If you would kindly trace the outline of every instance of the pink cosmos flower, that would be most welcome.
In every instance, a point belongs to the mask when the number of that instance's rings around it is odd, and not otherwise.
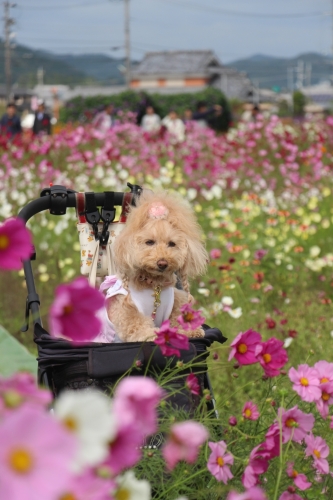
[[[315,401],[318,411],[322,417],[322,418],[326,419],[329,413],[329,405],[333,404],[333,382],[329,382],[327,383],[322,383],[319,387],[321,391],[321,395],[320,399]]]
[[[89,285],[88,280],[84,277],[78,277],[72,283],[59,285],[56,289],[56,297],[50,309],[49,320],[50,328],[52,336],[57,337],[64,337],[76,342],[83,342],[92,340],[98,335],[101,325],[101,320],[95,315],[104,305],[104,297],[99,291]]]
[[[32,239],[30,232],[25,226],[23,221],[18,218],[10,218],[0,224],[0,269],[11,270],[18,270],[22,268],[22,260],[26,260],[30,258],[33,250]]]
[[[112,473],[116,475],[126,469],[134,466],[140,460],[142,453],[140,448],[143,444],[143,439],[141,430],[132,423],[124,423],[121,415],[116,414],[116,419],[118,423],[118,426],[116,434],[114,438],[109,444],[109,453],[103,464],[111,469]]]
[[[179,334],[177,328],[169,326],[171,321],[167,320],[162,323],[160,329],[156,333],[157,337],[154,341],[154,343],[160,346],[161,351],[164,356],[170,356],[174,355],[180,358],[180,353],[179,349],[189,350],[189,338],[182,334]]]
[[[29,405],[24,405],[2,420],[0,428],[0,498],[15,500],[26,498],[41,498],[45,500],[52,500],[61,495],[68,486],[72,476],[71,469],[77,446],[75,437],[50,415],[40,408]]]
[[[307,364],[299,365],[297,370],[293,367],[289,370],[288,374],[290,379],[293,384],[293,388],[299,395],[303,401],[312,402],[319,399],[321,396],[321,391],[319,387],[320,383],[317,370],[308,366]]]
[[[228,494],[227,499],[228,500],[267,500],[267,497],[262,489],[258,487],[251,487],[253,488],[249,488],[246,492],[242,493],[238,493],[234,491],[232,491]]]
[[[116,485],[114,481],[108,478],[103,478],[97,475],[93,469],[89,469],[82,474],[73,476],[72,480],[66,489],[59,498],[59,500],[72,500],[76,499],[83,500],[104,500],[112,498],[111,493],[115,489]]]
[[[261,260],[268,252],[269,251],[264,249],[260,249],[254,252],[254,258],[257,260]]]
[[[198,378],[192,373],[188,375],[188,376],[186,379],[186,385],[188,389],[189,389],[191,393],[196,395],[200,395],[200,386],[198,382]]]
[[[217,259],[221,257],[221,250],[219,249],[215,249],[215,248],[210,251],[210,258],[213,259]]]
[[[53,400],[50,391],[43,389],[37,387],[36,380],[31,373],[17,373],[8,378],[4,378],[0,376],[0,416],[3,412],[5,414],[12,411],[22,404],[28,402],[35,405],[45,407]]]
[[[298,494],[290,492],[288,490],[284,492],[283,492],[279,498],[279,500],[304,500]]]
[[[226,453],[227,444],[223,441],[217,442],[219,443],[209,442],[208,444],[212,452],[210,455],[207,465],[208,469],[211,473],[217,480],[217,481],[221,481],[225,484],[227,484],[228,480],[232,478],[233,476],[228,465],[228,464],[232,465],[234,461],[233,457],[230,453]]]
[[[255,355],[256,346],[257,347],[261,341],[262,337],[259,333],[250,329],[243,333],[239,333],[230,346],[231,347],[231,351],[229,355],[228,361],[234,358],[238,361],[240,365],[247,365],[256,363],[258,361]]]
[[[163,448],[162,453],[168,469],[172,470],[179,461],[184,460],[189,463],[194,463],[196,460],[199,452],[199,448],[208,438],[209,434],[206,428],[202,425],[193,421],[187,421],[175,424],[171,428],[170,434]]]
[[[124,423],[133,425],[141,431],[141,435],[146,435],[153,434],[157,429],[157,407],[164,393],[158,384],[151,378],[140,376],[134,377],[127,377],[121,380],[115,391],[113,405],[114,410],[122,419]]]
[[[243,417],[246,419],[253,420],[257,420],[259,417],[259,413],[257,405],[249,401],[250,402],[246,402],[243,408],[242,413]]]
[[[231,416],[228,421],[229,425],[234,426],[238,425],[237,424],[237,418],[235,416]]]
[[[199,327],[204,323],[205,319],[201,314],[201,312],[193,309],[190,303],[183,305],[180,310],[181,314],[177,319],[180,326],[185,330],[194,330]]]
[[[318,436],[314,436],[311,434],[305,437],[305,441],[307,445],[305,452],[306,456],[312,455],[314,459],[314,463],[313,464],[315,469],[321,473],[325,474],[329,474],[329,466],[328,462],[326,458],[329,454],[329,448],[325,440]]]
[[[306,476],[303,474],[298,473],[294,468],[294,463],[290,461],[287,465],[287,474],[289,477],[294,479],[295,484],[299,489],[303,491],[311,487],[312,483],[308,481]]]
[[[316,363],[315,362],[314,368],[317,372],[318,377],[321,384],[323,384],[329,382],[333,382],[333,363],[328,362],[324,360],[322,360]]]
[[[311,413],[309,414],[304,413],[296,406],[286,411],[284,408],[279,408],[278,413],[279,416],[282,420],[282,431],[283,443],[285,443],[292,439],[292,441],[300,442],[304,439],[308,432],[312,430],[315,420],[314,416]]]
[[[166,206],[165,207],[162,203],[156,202],[150,206],[150,207],[148,211],[148,217],[154,219],[166,219],[169,213],[169,212]]]
[[[273,337],[266,342],[261,343],[256,346],[255,355],[259,361],[265,372],[265,376],[271,377],[278,376],[282,367],[286,364],[288,360],[287,351],[283,347],[283,342]]]

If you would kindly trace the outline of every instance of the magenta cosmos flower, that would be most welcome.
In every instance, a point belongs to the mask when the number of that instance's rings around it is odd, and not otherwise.
[[[62,494],[69,484],[72,475],[71,470],[77,446],[75,437],[43,409],[29,405],[25,405],[2,420],[0,428],[0,498],[14,500],[41,498],[45,500],[53,500]]]
[[[299,496],[299,495],[294,492],[293,492],[286,490],[287,491],[283,492],[279,498],[279,500],[303,500],[303,498]]]
[[[56,297],[50,309],[49,318],[50,329],[53,337],[65,337],[75,342],[80,342],[91,341],[98,335],[101,325],[101,321],[96,315],[100,309],[104,306],[104,297],[99,291],[89,285],[88,280],[84,277],[80,277],[68,284],[62,284],[56,288]]]
[[[266,342],[257,345],[255,352],[255,354],[265,372],[265,375],[269,377],[273,377],[280,374],[280,369],[287,363],[288,359],[287,353],[283,346],[283,342],[273,337]]]
[[[329,405],[333,404],[333,382],[329,382],[327,383],[323,383],[319,386],[321,393],[321,398],[315,401],[316,405],[318,411],[322,417],[322,418],[326,419],[329,413]]]
[[[132,423],[123,422],[122,415],[115,412],[115,415],[117,424],[116,435],[109,444],[109,453],[103,464],[111,469],[114,476],[126,469],[134,466],[140,459],[142,454],[141,449],[144,442],[142,432],[139,427],[137,427]]]
[[[208,469],[215,478],[219,481],[221,481],[225,484],[227,484],[228,480],[232,478],[233,476],[228,465],[232,465],[234,461],[233,457],[230,453],[226,453],[227,444],[223,441],[217,442],[219,443],[209,442],[208,444],[212,452],[210,455],[207,465]]]
[[[228,500],[267,500],[267,498],[264,492],[261,488],[257,487],[251,487],[253,488],[249,488],[246,492],[242,493],[238,493],[234,491],[232,491],[228,494],[227,499]]]
[[[245,419],[252,420],[257,420],[259,417],[259,413],[257,405],[249,401],[250,402],[246,402],[243,408],[242,413],[242,414]]]
[[[221,257],[221,250],[219,249],[212,249],[210,252],[210,258],[213,259],[217,259]]]
[[[157,430],[157,407],[164,393],[164,392],[154,380],[150,378],[141,376],[135,377],[126,377],[119,383],[115,391],[113,405],[114,410],[122,419],[124,423],[130,424],[140,430],[142,436],[152,434]]]
[[[194,463],[196,460],[199,452],[199,448],[208,438],[209,434],[206,428],[202,425],[193,421],[187,421],[175,424],[171,427],[170,434],[163,448],[162,452],[168,469],[172,470],[179,461],[184,460],[189,463]]]
[[[194,310],[191,305],[192,304],[187,303],[182,306],[180,310],[181,314],[177,319],[180,326],[185,330],[194,330],[200,327],[204,323],[205,319],[201,314],[200,311]]]
[[[14,410],[21,405],[25,403],[33,404],[39,406],[45,407],[53,400],[50,391],[43,389],[37,387],[36,381],[32,374],[28,373],[17,373],[8,378],[4,378],[0,376],[0,414],[5,414]]]
[[[18,270],[22,268],[22,260],[26,260],[30,258],[33,250],[32,240],[30,232],[25,226],[23,221],[18,218],[12,218],[6,220],[4,223],[0,224],[0,269],[11,270]]]
[[[321,384],[323,384],[329,382],[333,382],[333,363],[330,363],[324,360],[322,360],[316,363],[315,362],[314,368],[317,372],[317,375]]]
[[[180,358],[180,353],[179,349],[188,350],[189,348],[189,339],[184,335],[178,333],[178,329],[170,326],[170,321],[166,319],[162,324],[160,328],[157,332],[157,337],[154,341],[154,343],[160,346],[161,351],[164,356],[170,356],[174,355]]]
[[[259,362],[255,355],[256,348],[260,343],[262,338],[259,333],[250,329],[243,333],[239,333],[230,346],[231,347],[231,351],[229,355],[228,361],[234,358],[238,361],[240,365],[246,365],[253,364]]]
[[[293,384],[293,388],[299,395],[303,401],[310,402],[317,400],[321,397],[321,391],[319,387],[320,383],[317,370],[308,366],[307,364],[302,364],[298,366],[297,370],[293,367],[289,370],[288,374],[290,379]]]
[[[325,474],[329,474],[329,466],[328,462],[326,458],[329,454],[329,448],[325,440],[318,436],[314,436],[311,434],[305,437],[305,441],[307,445],[305,452],[306,456],[312,455],[314,459],[313,465],[316,470],[321,473]]]
[[[308,481],[306,476],[303,474],[298,473],[294,468],[294,463],[290,461],[287,465],[287,475],[291,478],[293,478],[295,484],[299,489],[303,491],[311,487],[312,483]]]
[[[284,408],[279,408],[278,414],[282,421],[282,430],[283,444],[290,440],[300,443],[312,429],[315,421],[314,417],[311,413],[309,414],[304,413],[296,406],[286,411]]]
[[[192,373],[188,375],[188,376],[186,379],[186,385],[192,394],[196,395],[200,395],[200,386],[198,382],[198,378]]]

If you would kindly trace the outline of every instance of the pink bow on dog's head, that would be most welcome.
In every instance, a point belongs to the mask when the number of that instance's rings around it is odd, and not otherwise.
[[[156,202],[151,205],[151,206],[148,211],[148,214],[149,218],[156,219],[166,219],[169,213],[168,209],[162,203]]]

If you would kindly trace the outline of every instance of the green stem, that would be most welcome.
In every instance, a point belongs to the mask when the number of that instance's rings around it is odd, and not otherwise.
[[[199,475],[206,472],[206,469],[202,469],[194,474],[179,482],[174,483],[170,488],[163,492],[161,494],[157,499],[158,500],[163,498],[164,499],[166,498],[166,494],[173,490],[180,485],[185,483],[190,480]]]
[[[283,462],[282,443],[282,411],[278,417],[279,429],[279,439],[280,453],[279,458],[280,464],[276,483],[275,488],[273,500],[277,500],[278,493],[283,469]],[[284,407],[284,396],[282,396],[281,409]]]

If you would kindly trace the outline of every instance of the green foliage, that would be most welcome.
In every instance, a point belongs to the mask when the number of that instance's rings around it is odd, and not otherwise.
[[[19,371],[28,371],[35,375],[37,374],[37,362],[34,357],[30,354],[24,346],[15,339],[0,325],[0,375],[5,376],[9,376]]]
[[[288,117],[292,116],[292,112],[290,106],[286,100],[282,100],[281,102],[280,100],[278,114],[281,117]]]
[[[157,94],[148,94],[156,110],[162,117],[166,116],[171,109],[176,109],[181,116],[187,108],[195,111],[197,101],[205,101],[209,107],[219,103],[223,108],[223,112],[221,116],[216,118],[212,124],[213,128],[217,130],[223,131],[227,130],[231,120],[231,113],[229,104],[223,93],[216,89],[210,88],[196,93],[184,93],[167,95]],[[97,96],[84,98],[79,96],[67,102],[66,106],[61,111],[61,122],[85,122],[90,120],[92,115],[99,107],[110,103],[114,104],[115,108],[125,111],[136,112],[144,94],[131,91],[126,91],[115,95],[105,96]]]
[[[304,115],[304,109],[307,102],[307,98],[306,97],[301,91],[298,90],[293,93],[293,108],[294,116],[300,117]]]

